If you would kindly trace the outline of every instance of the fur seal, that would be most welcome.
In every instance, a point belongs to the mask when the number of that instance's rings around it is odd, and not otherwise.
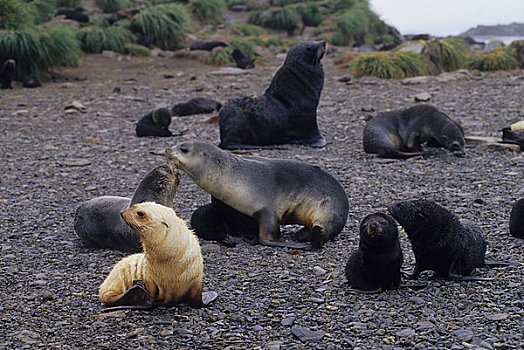
[[[26,76],[25,76],[22,82],[23,87],[28,88],[33,88],[40,87],[42,86],[42,82],[38,74],[31,74]]]
[[[234,49],[232,53],[232,56],[234,60],[237,67],[243,69],[251,69],[255,67],[255,66],[254,62],[247,57],[240,49]]]
[[[0,88],[3,89],[12,89],[12,84],[13,78],[16,68],[16,61],[12,59],[9,59],[4,62],[2,66],[2,70],[0,72]]]
[[[219,113],[220,141],[219,147],[225,149],[257,148],[263,146],[291,143],[296,143],[314,147],[324,147],[326,142],[319,132],[317,124],[317,109],[324,81],[324,74],[321,62],[326,48],[325,42],[315,42],[311,41],[297,44],[290,49],[283,64],[276,73],[263,96],[254,98],[250,97],[237,97],[227,102]]]
[[[124,258],[117,263],[101,285],[99,289],[99,299],[110,307],[115,306],[136,306],[144,308],[162,304],[175,304],[184,302],[196,307],[200,307],[204,305],[202,297],[203,263],[200,246],[196,237],[183,220],[179,218],[171,208],[152,202],[146,202],[133,205],[121,213],[123,220],[140,236],[144,253],[137,253]],[[141,293],[137,299],[137,290]],[[133,294],[131,299],[128,293]]]
[[[524,197],[515,202],[512,208],[510,216],[510,234],[516,237],[520,238],[524,238]]]
[[[211,203],[200,207],[194,211],[191,217],[191,226],[196,235],[206,240],[216,241],[228,247],[234,247],[237,243],[235,237],[241,237],[250,244],[254,244],[258,243],[258,223],[255,219],[232,208],[216,198],[212,196]]]
[[[470,277],[471,272],[476,268],[485,265],[486,240],[477,227],[471,224],[462,224],[457,216],[445,208],[430,200],[419,199],[399,202],[392,204],[387,208],[390,213],[404,229],[411,243],[416,262],[414,271],[409,277],[415,280],[424,270],[433,270],[437,275],[447,279],[459,281],[470,280],[492,280],[492,278]]]
[[[220,41],[210,41],[206,42],[196,42],[190,45],[190,51],[198,50],[211,51],[215,48],[218,47],[225,47],[228,45],[224,42]]]
[[[66,19],[70,19],[79,22],[85,23],[89,22],[89,15],[85,13],[84,14],[84,9],[80,7],[79,7],[75,9],[60,9],[56,11],[55,16],[64,15]]]
[[[420,104],[407,108],[383,113],[369,120],[364,127],[363,138],[363,145],[365,153],[373,153],[386,158],[407,158],[428,153],[423,151],[420,145],[426,142],[431,146],[444,147],[458,155],[464,155],[464,132],[461,125],[433,106],[428,104]]]
[[[391,290],[399,287],[401,279],[400,269],[403,262],[403,256],[399,241],[397,225],[394,219],[389,215],[382,213],[374,213],[366,216],[360,224],[360,240],[358,248],[350,257],[347,263],[345,271],[346,276],[350,285],[355,288],[368,291],[373,290]]]
[[[171,132],[168,128],[171,122],[171,114],[169,110],[165,108],[160,108],[149,113],[144,116],[137,122],[136,129],[136,134],[138,137],[151,136],[166,137],[173,136]]]
[[[123,197],[111,196],[103,196],[91,199],[81,204],[76,211],[74,221],[74,230],[86,245],[101,248],[114,249],[126,252],[134,252],[141,251],[142,246],[137,235],[122,219],[120,215],[121,211],[137,203],[151,201],[171,207],[180,179],[180,175],[173,164],[165,164],[156,167],[143,178],[134,193],[131,199]]]
[[[210,98],[202,97],[196,97],[198,98],[193,98],[186,102],[177,104],[173,107],[171,111],[173,115],[178,116],[184,116],[196,114],[202,114],[215,112],[221,110],[222,104]]]
[[[207,143],[194,141],[180,143],[166,150],[167,157],[179,167],[199,186],[214,197],[241,213],[258,220],[258,239],[261,244],[276,246],[291,246],[280,241],[281,235],[278,225],[297,224],[306,226],[297,233],[297,240],[310,241],[313,247],[322,247],[324,243],[335,236],[343,229],[348,215],[349,205],[345,191],[337,180],[321,168],[297,161],[249,156],[238,156]]]

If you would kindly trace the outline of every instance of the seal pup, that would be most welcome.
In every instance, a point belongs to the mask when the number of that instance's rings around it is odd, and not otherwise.
[[[251,69],[255,67],[255,66],[254,62],[247,57],[240,49],[234,49],[232,53],[232,56],[234,60],[237,67],[243,69]]]
[[[421,199],[397,202],[387,207],[390,213],[404,229],[411,243],[415,258],[415,267],[413,273],[407,276],[412,279],[417,279],[422,271],[433,270],[437,275],[450,280],[461,281],[493,280],[493,278],[471,277],[471,272],[476,268],[485,265],[512,265],[512,263],[494,262],[485,262],[486,241],[477,226],[470,224],[463,224],[455,214],[431,200]]]
[[[310,241],[313,247],[320,248],[325,242],[334,237],[343,229],[348,215],[349,205],[344,189],[336,179],[319,167],[291,160],[275,159],[251,156],[238,156],[207,143],[196,141],[189,141],[180,143],[166,150],[167,157],[179,167],[199,186],[214,197],[241,213],[257,220],[259,243],[272,246],[292,246],[282,241],[279,225],[298,224],[306,227],[297,232],[297,239],[301,241]],[[304,245],[296,245],[295,248],[304,248]]]
[[[171,122],[171,114],[169,110],[165,108],[160,108],[149,113],[144,116],[137,122],[136,127],[136,135],[139,137],[150,136],[167,137],[172,136],[172,132],[168,128]]]
[[[162,205],[172,207],[174,198],[180,179],[180,175],[173,164],[169,163],[154,168],[142,179],[131,198],[112,196],[101,196],[82,203],[76,210],[74,221],[74,230],[86,245],[99,248],[115,249],[125,252],[136,252],[141,251],[142,247],[139,236],[123,221],[120,215],[121,211],[137,203],[152,201]]]
[[[510,226],[510,234],[516,237],[520,238],[524,238],[524,198],[520,198],[522,199],[517,200],[512,207],[509,226]]]
[[[3,89],[12,89],[12,84],[13,78],[16,68],[16,61],[12,59],[9,59],[4,62],[2,66],[2,70],[0,72],[0,88]]]
[[[124,258],[117,263],[101,285],[99,289],[99,299],[109,307],[116,306],[127,306],[130,298],[126,295],[131,290],[133,296],[132,303],[140,308],[145,308],[163,304],[175,304],[184,302],[196,307],[204,306],[202,295],[203,263],[200,246],[196,237],[183,220],[179,218],[171,208],[152,202],[146,202],[133,205],[121,213],[123,220],[140,236],[144,253],[137,253]],[[136,289],[140,291],[138,295]]]
[[[179,103],[172,107],[171,111],[174,116],[184,116],[198,114],[203,114],[215,112],[221,110],[222,104],[210,98],[202,97],[196,97],[198,98],[193,98],[188,101],[184,103]]]
[[[250,97],[237,97],[227,102],[219,113],[220,143],[219,147],[226,149],[258,148],[264,146],[290,143],[296,143],[314,147],[324,147],[326,142],[319,132],[317,124],[317,109],[324,81],[324,74],[321,62],[326,48],[325,42],[318,42],[310,41],[297,44],[290,49],[283,64],[276,73],[263,96],[254,98]]]
[[[407,158],[430,153],[422,151],[421,145],[425,143],[434,147],[444,147],[459,156],[464,155],[464,132],[460,124],[430,104],[420,104],[407,108],[383,113],[369,120],[364,127],[363,136],[363,146],[366,153],[376,154],[385,158]]]
[[[400,269],[403,262],[403,256],[399,241],[397,225],[394,219],[389,215],[382,213],[374,213],[366,216],[360,223],[360,238],[358,250],[352,253],[347,263],[345,271],[346,276],[350,285],[355,288],[367,291],[384,290],[391,290],[399,287],[401,279]]]
[[[216,198],[212,196],[211,203],[200,207],[194,211],[191,217],[191,226],[196,235],[206,240],[216,241],[227,247],[234,247],[237,243],[237,236],[251,244],[258,244],[258,224],[255,219],[232,208]]]
[[[23,87],[28,88],[35,88],[40,87],[42,86],[42,82],[39,75],[37,74],[30,74],[26,76],[25,76],[22,82]]]

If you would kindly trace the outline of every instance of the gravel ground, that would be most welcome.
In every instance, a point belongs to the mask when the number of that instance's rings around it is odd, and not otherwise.
[[[346,227],[337,239],[318,251],[295,251],[242,244],[230,249],[201,240],[205,266],[204,290],[217,290],[219,298],[207,309],[193,309],[184,305],[143,311],[120,311],[103,314],[97,288],[122,253],[85,247],[73,231],[73,212],[82,201],[101,195],[130,196],[143,175],[164,161],[163,150],[179,141],[197,138],[218,144],[218,125],[200,123],[209,115],[175,118],[170,130],[184,135],[170,138],[136,138],[133,129],[138,118],[161,104],[171,105],[203,94],[224,102],[237,94],[261,95],[281,60],[276,59],[241,76],[219,76],[209,74],[218,68],[167,58],[152,58],[120,61],[93,55],[84,57],[82,67],[64,71],[60,80],[35,90],[20,88],[0,91],[1,172],[0,191],[0,210],[6,214],[0,218],[1,249],[0,270],[1,325],[0,349],[29,348],[82,348],[279,349],[406,348],[433,349],[452,348],[523,349],[523,267],[477,268],[474,275],[496,277],[494,281],[459,283],[431,279],[429,273],[420,277],[428,286],[418,291],[407,288],[370,295],[349,290],[343,271],[350,252],[358,246],[358,224],[367,213],[382,211],[392,201],[415,198],[431,198],[480,226],[487,237],[489,256],[494,260],[524,261],[524,241],[508,235],[509,212],[513,202],[523,195],[523,154],[512,150],[487,150],[484,144],[467,143],[467,157],[457,158],[444,151],[432,157],[390,161],[367,155],[362,150],[361,137],[365,118],[378,112],[412,105],[415,93],[430,92],[431,102],[464,125],[467,135],[499,137],[502,126],[524,119],[524,71],[471,75],[452,74],[450,79],[426,79],[420,84],[406,85],[397,80],[353,79],[349,85],[337,81],[343,73],[333,66],[331,57],[325,58],[326,80],[319,107],[319,128],[329,143],[323,150],[289,145],[283,150],[260,150],[251,154],[301,160],[324,167],[343,184],[351,205]],[[198,206],[207,203],[210,197],[184,174],[173,207],[185,221]],[[403,268],[411,270],[415,261],[404,231],[400,232],[405,261]],[[64,108],[78,100],[86,110],[69,113]],[[316,339],[302,341],[295,334],[301,333]]]

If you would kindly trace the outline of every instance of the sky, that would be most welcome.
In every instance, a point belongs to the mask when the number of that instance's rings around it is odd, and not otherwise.
[[[470,28],[479,25],[509,24],[513,22],[524,23],[524,0],[369,0],[371,7],[386,23],[395,27],[403,34],[430,34],[436,36],[458,35]]]

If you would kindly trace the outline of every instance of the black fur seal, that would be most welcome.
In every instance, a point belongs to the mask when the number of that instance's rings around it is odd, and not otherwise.
[[[421,145],[427,141],[427,145],[444,147],[458,155],[464,155],[464,132],[461,125],[433,106],[428,104],[421,104],[407,108],[380,114],[366,123],[363,134],[363,144],[365,153],[373,153],[386,158],[406,158],[426,154],[422,149]]]
[[[86,245],[101,248],[113,249],[128,252],[138,252],[142,250],[140,238],[122,219],[120,213],[135,204],[145,202],[154,202],[172,208],[174,198],[180,179],[180,175],[173,164],[164,164],[153,169],[142,179],[131,198],[112,196],[101,196],[82,203],[76,211],[74,222],[74,230]]]
[[[214,48],[219,47],[225,47],[228,45],[224,42],[218,41],[211,41],[207,42],[196,42],[192,44],[191,43],[190,50],[192,51],[197,50],[212,51]]]
[[[520,238],[524,238],[524,197],[515,202],[512,208],[510,216],[510,234],[516,237]]]
[[[2,66],[2,70],[0,72],[0,88],[3,89],[12,89],[12,84],[13,78],[16,68],[16,61],[12,59],[9,59],[4,62]]]
[[[211,197],[211,203],[200,207],[194,211],[191,217],[191,226],[196,235],[206,240],[216,241],[228,247],[234,247],[237,243],[236,237],[240,237],[252,245],[258,243],[258,223],[255,219],[232,208],[214,197]]]
[[[470,280],[492,280],[492,278],[470,277],[471,272],[476,268],[485,265],[486,240],[477,227],[471,224],[462,224],[456,215],[433,201],[420,199],[420,200],[401,201],[391,205],[387,208],[391,214],[404,229],[411,243],[416,262],[414,270],[410,278],[415,279],[425,270],[433,270],[437,275],[447,279],[459,281]]]
[[[400,270],[403,262],[403,256],[399,241],[397,225],[394,219],[389,215],[382,213],[375,213],[367,216],[363,219],[360,225],[360,240],[358,250],[351,255],[346,266],[345,273],[349,283],[354,288],[368,291],[375,290],[390,290],[398,288],[400,284],[401,278]]]
[[[325,171],[318,167],[296,161],[248,156],[238,156],[207,143],[195,141],[191,141],[178,144],[166,150],[167,157],[179,167],[202,188],[216,198],[239,212],[257,220],[258,226],[258,239],[261,244],[276,246],[291,246],[280,241],[281,237],[279,225],[296,224],[306,226],[296,234],[299,241],[310,241],[313,247],[322,247],[324,243],[335,236],[343,229],[348,215],[349,203],[344,190],[338,181]]]
[[[222,104],[210,98],[202,97],[196,97],[198,98],[193,98],[186,102],[177,104],[173,107],[171,111],[173,115],[178,116],[185,116],[189,115],[210,113],[221,110]]]
[[[136,129],[136,135],[139,137],[150,136],[167,137],[172,136],[172,132],[168,129],[172,119],[171,114],[169,110],[165,108],[160,108],[149,113],[144,116],[137,122]]]
[[[219,113],[220,136],[221,142],[219,146],[224,149],[256,148],[263,146],[291,143],[296,143],[314,147],[324,147],[326,142],[319,133],[317,122],[317,108],[324,81],[324,74],[321,62],[326,46],[325,42],[303,42],[294,46],[289,50],[284,63],[276,73],[263,96],[255,98],[247,97],[237,97],[227,102]]]
[[[237,67],[243,69],[251,69],[255,67],[255,66],[254,62],[247,57],[240,49],[234,49],[232,53],[232,56],[234,60]]]

